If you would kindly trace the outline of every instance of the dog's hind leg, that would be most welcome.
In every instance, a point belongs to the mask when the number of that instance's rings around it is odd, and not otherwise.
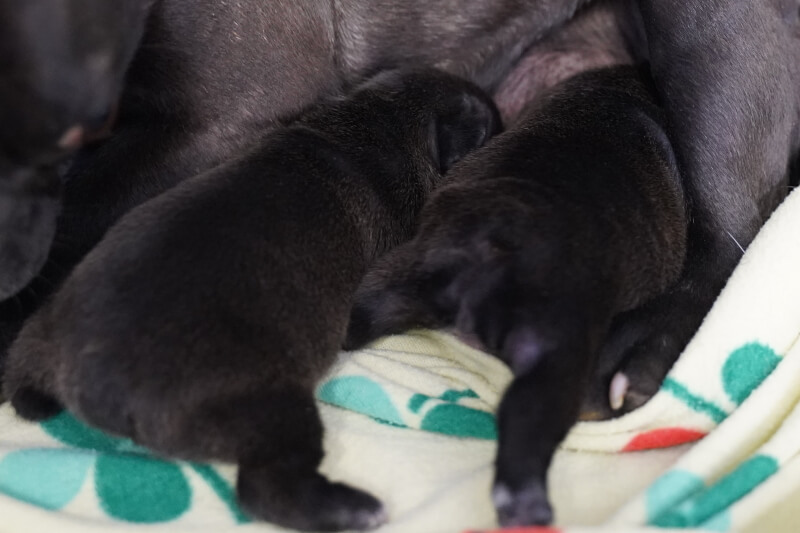
[[[204,428],[199,440],[194,429],[184,435],[193,441],[180,444],[196,448],[200,440],[204,449],[193,450],[199,455],[223,457],[233,454],[240,465],[236,490],[243,509],[253,516],[295,530],[314,531],[367,530],[381,525],[386,519],[382,504],[369,494],[341,483],[331,482],[317,471],[323,458],[323,427],[311,390],[300,386],[271,391],[266,384],[263,390],[211,403],[191,422],[193,428]]]
[[[553,517],[547,497],[547,473],[556,448],[576,421],[591,367],[594,359],[592,349],[581,337],[579,327],[574,328],[577,337],[568,343],[558,343],[553,349],[538,341],[535,329],[524,326],[512,331],[507,340],[513,345],[506,349],[517,354],[507,353],[513,359],[520,359],[527,369],[515,373],[515,378],[505,393],[498,410],[498,448],[495,479],[492,495],[500,523],[505,527],[549,524]]]

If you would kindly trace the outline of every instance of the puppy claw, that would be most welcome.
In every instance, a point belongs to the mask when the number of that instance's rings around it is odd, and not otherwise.
[[[630,387],[630,382],[627,375],[621,372],[617,372],[612,379],[609,388],[609,404],[613,411],[618,411],[623,407],[627,393]]]

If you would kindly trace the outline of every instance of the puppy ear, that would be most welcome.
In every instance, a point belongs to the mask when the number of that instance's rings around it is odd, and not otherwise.
[[[480,97],[474,94],[463,93],[448,105],[435,117],[433,125],[432,148],[434,159],[438,161],[440,171],[444,174],[458,161],[470,152],[484,145],[490,138],[501,130],[501,121],[497,109],[488,97]]]
[[[346,338],[343,346],[345,350],[357,349],[380,337],[400,333],[415,328],[440,328],[452,319],[436,300],[441,291],[439,285],[447,282],[441,277],[447,275],[428,271],[422,266],[421,257],[415,242],[411,242],[397,248],[383,256],[366,275],[355,296]]]

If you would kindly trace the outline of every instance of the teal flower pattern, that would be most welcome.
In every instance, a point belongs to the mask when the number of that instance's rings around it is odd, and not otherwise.
[[[63,413],[42,423],[41,428],[49,435],[68,447],[58,448],[32,448],[10,452],[0,460],[0,492],[19,500],[50,510],[60,510],[70,503],[80,492],[92,471],[93,487],[103,512],[113,519],[136,523],[162,523],[178,519],[191,508],[193,491],[183,469],[190,469],[204,481],[227,507],[236,524],[249,521],[236,504],[233,490],[214,468],[201,464],[172,462],[157,458],[129,440],[112,437],[83,424],[67,413]]]

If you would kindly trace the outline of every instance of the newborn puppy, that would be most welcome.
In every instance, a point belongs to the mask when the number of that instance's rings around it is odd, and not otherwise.
[[[122,89],[123,77],[141,37],[152,0],[0,0],[0,301],[21,289],[38,273],[45,261],[54,235],[59,206],[60,184],[56,165],[78,148],[107,123]]]
[[[237,491],[241,505],[253,516],[293,529],[327,531],[374,528],[387,519],[380,503],[372,496],[343,484],[330,482],[316,471],[322,458],[322,426],[312,394],[318,380],[332,363],[344,337],[352,297],[371,259],[410,236],[423,202],[451,164],[486,141],[499,127],[499,116],[490,99],[470,83],[434,70],[384,73],[358,87],[351,96],[326,101],[303,113],[297,121],[266,136],[255,149],[178,187],[126,215],[75,270],[55,297],[27,322],[9,353],[4,391],[21,416],[32,419],[50,416],[64,406],[95,427],[126,437],[157,452],[186,459],[220,459],[239,463]]]
[[[599,350],[614,315],[642,304],[678,278],[684,260],[687,222],[681,181],[660,114],[647,84],[634,67],[617,67],[585,73],[568,81],[528,109],[518,124],[454,167],[448,180],[423,209],[419,233],[413,240],[385,255],[367,275],[356,295],[345,346],[352,350],[384,335],[402,332],[412,327],[453,328],[458,335],[504,360],[515,376],[498,409],[499,441],[493,497],[502,526],[545,524],[553,518],[546,494],[546,475],[554,450],[575,421]]]

